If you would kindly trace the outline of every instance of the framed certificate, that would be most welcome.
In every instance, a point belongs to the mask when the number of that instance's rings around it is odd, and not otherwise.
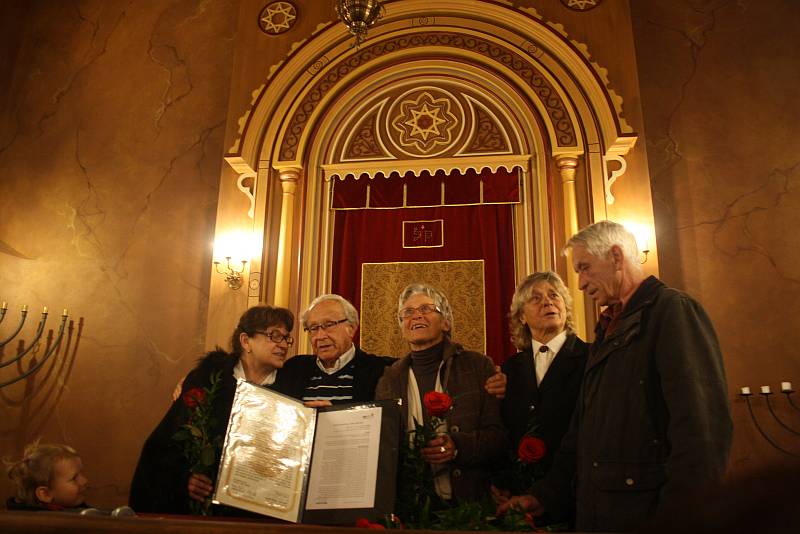
[[[398,401],[381,401],[333,406],[319,409],[305,407],[301,402],[268,389],[240,380],[237,386],[223,448],[213,501],[288,521],[322,524],[353,524],[358,517],[375,517],[393,512],[400,428]]]

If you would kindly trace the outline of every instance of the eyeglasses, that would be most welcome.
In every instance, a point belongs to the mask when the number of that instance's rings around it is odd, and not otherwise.
[[[414,316],[418,313],[422,315],[426,315],[435,312],[442,313],[440,309],[436,305],[432,304],[424,304],[415,308],[413,307],[408,307],[400,310],[399,315],[401,320],[410,318]]]
[[[293,337],[289,334],[285,335],[281,334],[279,331],[265,332],[261,331],[256,331],[252,334],[259,334],[263,335],[268,338],[273,342],[277,344],[283,341],[289,346],[293,345],[294,341]]]
[[[337,325],[338,325],[347,321],[347,317],[337,321],[328,321],[321,324],[313,325],[304,327],[304,330],[312,335],[316,334],[321,330],[326,332]]]

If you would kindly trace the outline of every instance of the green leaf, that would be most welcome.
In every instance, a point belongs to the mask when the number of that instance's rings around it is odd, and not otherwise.
[[[199,438],[202,437],[202,433],[201,429],[194,425],[188,425],[189,430],[192,436]]]
[[[190,432],[187,431],[183,429],[182,429],[178,431],[173,435],[173,439],[177,441],[184,441],[190,438],[191,436]]]

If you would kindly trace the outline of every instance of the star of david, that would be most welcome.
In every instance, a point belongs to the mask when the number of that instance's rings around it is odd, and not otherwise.
[[[259,24],[263,31],[270,34],[276,34],[281,33],[289,29],[296,18],[296,11],[294,6],[287,2],[274,2],[268,5],[263,9],[260,17]]]
[[[586,11],[595,7],[603,0],[562,0],[562,4],[569,8],[580,11]]]
[[[441,110],[439,107],[430,108],[427,102],[423,104],[422,108],[417,110],[411,108],[412,117],[404,122],[404,124],[411,126],[410,137],[414,137],[421,136],[424,142],[428,140],[429,135],[437,136],[440,135],[438,125],[448,122],[438,116]]]
[[[451,111],[451,101],[446,98],[435,98],[426,91],[414,100],[406,100],[401,105],[400,113],[391,123],[400,135],[398,140],[403,147],[415,146],[418,151],[426,153],[438,145],[445,145],[453,141],[451,131],[456,125],[458,121]]]

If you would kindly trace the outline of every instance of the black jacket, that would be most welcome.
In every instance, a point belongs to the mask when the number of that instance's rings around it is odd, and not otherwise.
[[[393,364],[397,359],[390,357],[378,356],[364,352],[357,345],[352,362],[354,365],[353,402],[365,402],[374,400],[375,394],[375,388],[386,367]],[[301,399],[310,377],[315,372],[317,358],[313,355],[297,355],[286,361],[283,367],[278,372],[276,381],[272,389],[295,398]]]
[[[191,467],[184,458],[177,442],[172,438],[175,433],[188,419],[188,410],[180,396],[172,405],[161,421],[145,442],[131,484],[129,504],[137,512],[189,514],[187,486]],[[239,358],[218,349],[206,355],[186,377],[183,383],[181,395],[192,388],[198,387],[202,388],[209,387],[212,374],[221,370],[221,388],[213,406],[216,435],[225,435],[236,386],[232,371]],[[215,468],[210,478],[215,479],[216,473]]]
[[[592,346],[574,416],[553,466],[545,480],[535,485],[531,492],[552,512],[563,510],[574,498],[571,492],[573,479],[577,484],[577,510],[576,531],[622,532],[634,529],[676,497],[717,481],[724,474],[732,437],[732,427],[722,355],[712,324],[700,304],[684,293],[667,287],[655,277],[649,277],[641,284],[623,310],[613,331],[607,334],[603,322],[598,325],[597,340]]]
[[[515,459],[519,441],[529,429],[529,423],[533,414],[538,425],[536,436],[544,440],[546,447],[546,453],[540,464],[543,472],[547,472],[567,430],[574,410],[588,353],[589,346],[574,334],[568,334],[566,340],[549,367],[541,383],[537,385],[533,356],[530,348],[513,356],[504,363],[503,370],[508,379],[506,396],[502,404],[503,421],[509,433],[509,445]]]

